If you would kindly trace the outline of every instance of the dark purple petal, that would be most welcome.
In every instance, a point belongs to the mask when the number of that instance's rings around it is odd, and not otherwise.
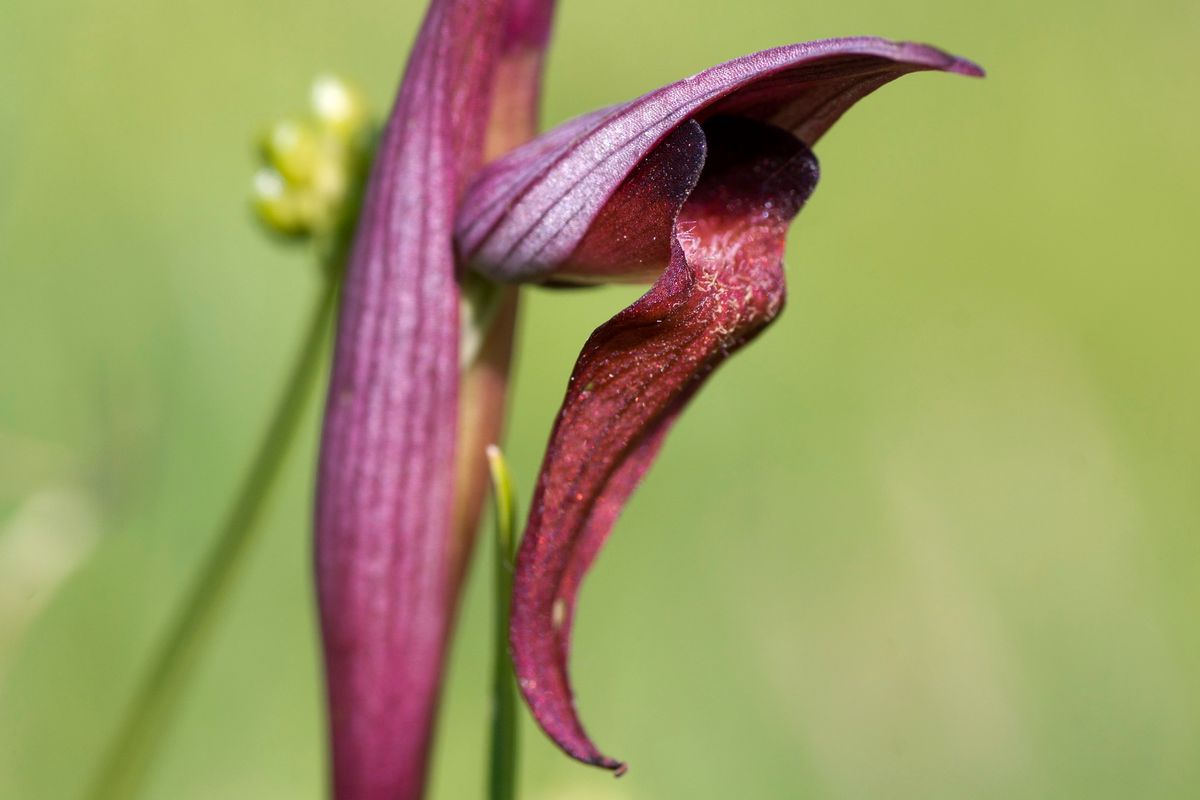
[[[591,743],[576,714],[567,672],[571,624],[579,585],[628,497],[652,461],[675,418],[713,370],[772,321],[782,308],[785,292],[782,259],[786,227],[816,185],[818,165],[806,146],[787,132],[761,123],[720,117],[705,123],[709,154],[701,178],[675,220],[668,267],[647,294],[597,330],[588,340],[576,365],[542,465],[516,567],[510,640],[519,684],[538,722],[566,753],[584,762],[622,772],[623,764],[605,756]],[[674,160],[685,168],[704,152],[698,124],[691,122],[672,137]]]
[[[569,264],[554,276],[562,280],[651,282],[661,274],[671,255],[672,230],[680,210],[699,180],[705,159],[706,138],[699,124],[690,120],[675,130],[641,162],[618,188],[599,212],[572,256]]]
[[[459,374],[459,301],[452,227],[460,191],[482,160],[492,94],[501,90],[498,66],[514,54],[541,50],[552,4],[541,0],[434,0],[424,21],[377,154],[346,277],[323,434],[316,508],[315,564],[324,648],[335,797],[339,800],[414,800],[421,796],[452,608],[451,564]]]
[[[984,72],[972,63],[927,46],[865,37],[836,39],[780,47],[727,62],[635,100],[573,120],[487,168],[465,196],[456,227],[460,245],[478,270],[498,280],[521,281],[545,279],[567,264],[597,215],[627,176],[674,129],[690,117],[702,121],[721,113],[767,122],[790,131],[811,147],[851,105],[878,87],[908,72],[933,69],[977,76]]]

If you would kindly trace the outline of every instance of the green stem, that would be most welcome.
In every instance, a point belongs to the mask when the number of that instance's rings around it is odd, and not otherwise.
[[[85,796],[91,800],[130,800],[137,796],[152,756],[183,687],[220,614],[246,552],[253,541],[269,497],[321,375],[325,345],[336,306],[338,279],[332,274],[327,278],[309,319],[307,331],[271,421],[240,490],[221,527],[215,543],[144,678],[136,690],[119,731]]]
[[[496,535],[494,567],[495,596],[493,684],[493,699],[488,800],[514,800],[516,793],[518,742],[516,683],[508,648],[508,628],[513,579],[513,562],[516,544],[516,513],[509,470],[500,450],[495,445],[487,447],[487,455],[492,478]]]

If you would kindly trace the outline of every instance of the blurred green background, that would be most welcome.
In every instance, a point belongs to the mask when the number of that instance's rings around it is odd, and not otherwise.
[[[685,416],[619,526],[583,593],[574,661],[580,705],[598,742],[633,766],[621,782],[566,761],[527,723],[522,794],[528,800],[646,800],[650,798],[1192,798],[1200,796],[1200,359],[1198,270],[1200,7],[1193,0],[795,3],[782,0],[564,0],[549,66],[547,122],[632,96],[720,60],[787,41],[865,33],[928,41],[980,61],[991,73],[983,83],[938,74],[908,77],[870,97],[820,143],[823,182],[790,236],[790,309],[766,336],[722,370]],[[311,77],[330,68],[361,82],[378,108],[386,108],[422,9],[415,0],[0,3],[0,661],[0,797],[10,800],[76,798],[240,476],[291,357],[318,280],[309,254],[262,237],[246,210],[252,138],[267,121],[302,107]],[[154,768],[146,798],[319,798],[325,778],[307,546],[314,413],[259,544]],[[571,365],[586,334],[634,296],[627,290],[527,294],[509,451],[525,499]],[[488,571],[476,569],[454,653],[432,792],[440,800],[481,797],[488,674]]]

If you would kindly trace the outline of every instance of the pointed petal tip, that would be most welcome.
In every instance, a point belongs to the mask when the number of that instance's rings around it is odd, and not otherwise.
[[[594,751],[590,754],[583,754],[570,749],[563,748],[563,752],[578,761],[589,766],[593,766],[611,772],[614,778],[619,778],[627,774],[629,767],[628,763],[605,756]]]
[[[918,42],[907,41],[895,43],[899,51],[893,56],[913,64],[920,64],[935,70],[972,77],[986,77],[986,72],[981,66],[969,59],[964,58],[931,45]],[[862,49],[886,48],[889,44],[888,40],[871,37],[862,37],[857,41],[868,44]]]
[[[888,40],[875,37],[862,37],[858,39],[839,40],[843,42],[857,41],[866,44],[862,49],[869,50],[877,48],[886,48],[889,44],[899,49],[893,57],[899,56],[900,60],[921,64],[944,71],[978,77],[982,77],[986,74],[982,67],[970,60],[929,44],[913,41],[888,42]]]
[[[986,77],[987,73],[983,67],[967,59],[955,57],[951,64],[946,68],[947,72],[958,74],[970,77],[982,78]]]
[[[596,767],[611,772],[616,779],[628,773],[628,763],[604,755],[597,750],[588,743],[589,750],[581,750],[575,747],[567,747],[556,741],[561,750],[570,757],[586,765]]]
[[[624,762],[596,753],[593,755],[581,758],[576,755],[574,757],[586,764],[610,771],[614,778],[619,778],[625,775],[628,771],[628,764]]]

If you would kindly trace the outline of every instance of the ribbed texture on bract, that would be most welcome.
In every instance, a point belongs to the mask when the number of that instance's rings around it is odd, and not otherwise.
[[[545,43],[553,3],[541,0],[434,0],[421,28],[376,157],[345,281],[322,443],[316,507],[315,563],[325,659],[334,793],[337,800],[414,800],[421,797],[453,603],[451,552],[459,378],[459,298],[452,227],[461,190],[481,163],[498,67],[512,52],[535,53]],[[536,87],[514,93],[535,99]],[[528,78],[536,82],[539,60]]]

